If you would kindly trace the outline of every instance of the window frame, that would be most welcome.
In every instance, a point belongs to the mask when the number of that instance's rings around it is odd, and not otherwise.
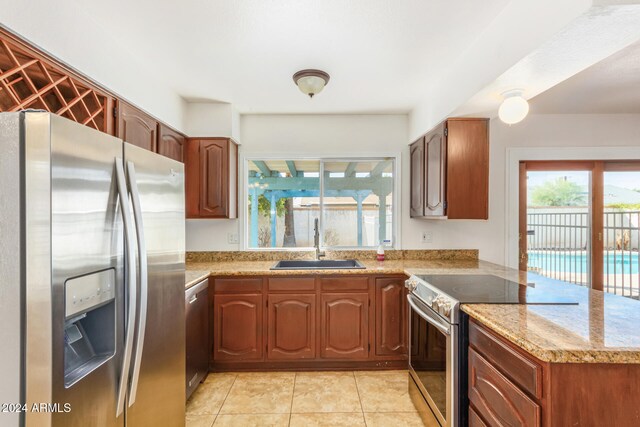
[[[387,159],[392,162],[393,177],[392,220],[391,245],[386,249],[396,249],[401,248],[400,236],[401,224],[400,210],[402,181],[401,168],[401,155],[397,153],[379,153],[363,156],[337,156],[279,155],[270,153],[265,155],[253,154],[241,156],[242,162],[242,205],[239,218],[242,222],[242,249],[248,251],[306,251],[313,250],[314,246],[289,248],[279,247],[267,247],[263,248],[250,246],[249,220],[248,215],[249,173],[249,161],[287,160],[298,161],[319,161],[320,178],[319,189],[320,211],[319,221],[320,233],[320,248],[328,250],[374,250],[377,246],[324,246],[324,223],[323,219],[324,197],[324,162],[345,162],[376,161]]]

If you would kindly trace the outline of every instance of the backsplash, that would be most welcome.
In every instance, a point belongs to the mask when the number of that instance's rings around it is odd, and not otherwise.
[[[227,251],[193,252],[186,252],[186,262],[245,261],[268,261],[302,259],[314,259],[316,252],[308,250],[304,251]],[[460,249],[458,250],[385,250],[385,259],[390,260],[478,260],[478,249]],[[371,260],[376,259],[376,250],[326,250],[326,259],[348,259]]]

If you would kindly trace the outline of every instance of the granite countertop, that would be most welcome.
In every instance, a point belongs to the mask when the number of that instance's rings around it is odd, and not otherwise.
[[[481,323],[542,361],[554,363],[640,363],[640,302],[632,299],[574,285],[547,285],[543,279],[535,286],[546,292],[576,300],[578,305],[518,305],[462,304],[462,310]]]
[[[185,290],[190,288],[203,280],[208,278],[211,274],[211,270],[195,270],[190,268],[188,265],[185,274]]]
[[[576,301],[578,305],[524,305],[492,304],[462,304],[461,309],[479,322],[511,342],[543,361],[555,363],[640,363],[640,302],[574,285],[557,284],[545,278],[476,259],[450,257],[449,259],[393,259],[382,262],[360,259],[366,269],[350,270],[270,270],[275,260],[255,261],[226,260],[193,262],[187,262],[187,282],[193,284],[210,274],[214,276],[283,275],[306,275],[325,274],[329,275],[388,274],[491,274],[526,285]]]

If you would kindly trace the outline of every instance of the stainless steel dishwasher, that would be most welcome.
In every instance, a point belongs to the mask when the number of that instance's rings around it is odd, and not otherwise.
[[[186,318],[186,399],[188,399],[208,373],[209,324],[208,278],[186,290],[185,294]]]

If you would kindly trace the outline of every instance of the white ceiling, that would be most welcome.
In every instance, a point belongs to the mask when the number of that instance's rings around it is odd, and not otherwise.
[[[348,0],[214,0],[210,1],[196,0],[169,1],[164,0],[77,1],[77,6],[96,18],[96,22],[133,55],[154,66],[156,77],[188,100],[213,100],[232,103],[241,113],[382,113],[411,111],[426,86],[445,75],[447,69],[507,4],[509,0]],[[310,100],[297,90],[291,78],[294,72],[306,68],[321,68],[332,76],[324,92]]]
[[[636,42],[555,86],[530,100],[532,113],[545,114],[565,114],[569,113],[584,114],[605,114],[640,113],[640,42]]]
[[[636,4],[606,7],[593,7],[573,20],[521,59],[457,108],[453,115],[497,114],[498,107],[502,101],[504,92],[514,88],[522,89],[525,98],[531,99],[557,86],[561,87],[566,81],[640,40],[640,3]],[[584,108],[580,104],[568,105],[564,97],[560,96],[547,105],[553,108],[552,104],[559,100],[559,105],[564,105],[562,113],[580,113],[573,107]],[[582,92],[579,96],[591,96]],[[583,89],[577,88],[576,93]]]

